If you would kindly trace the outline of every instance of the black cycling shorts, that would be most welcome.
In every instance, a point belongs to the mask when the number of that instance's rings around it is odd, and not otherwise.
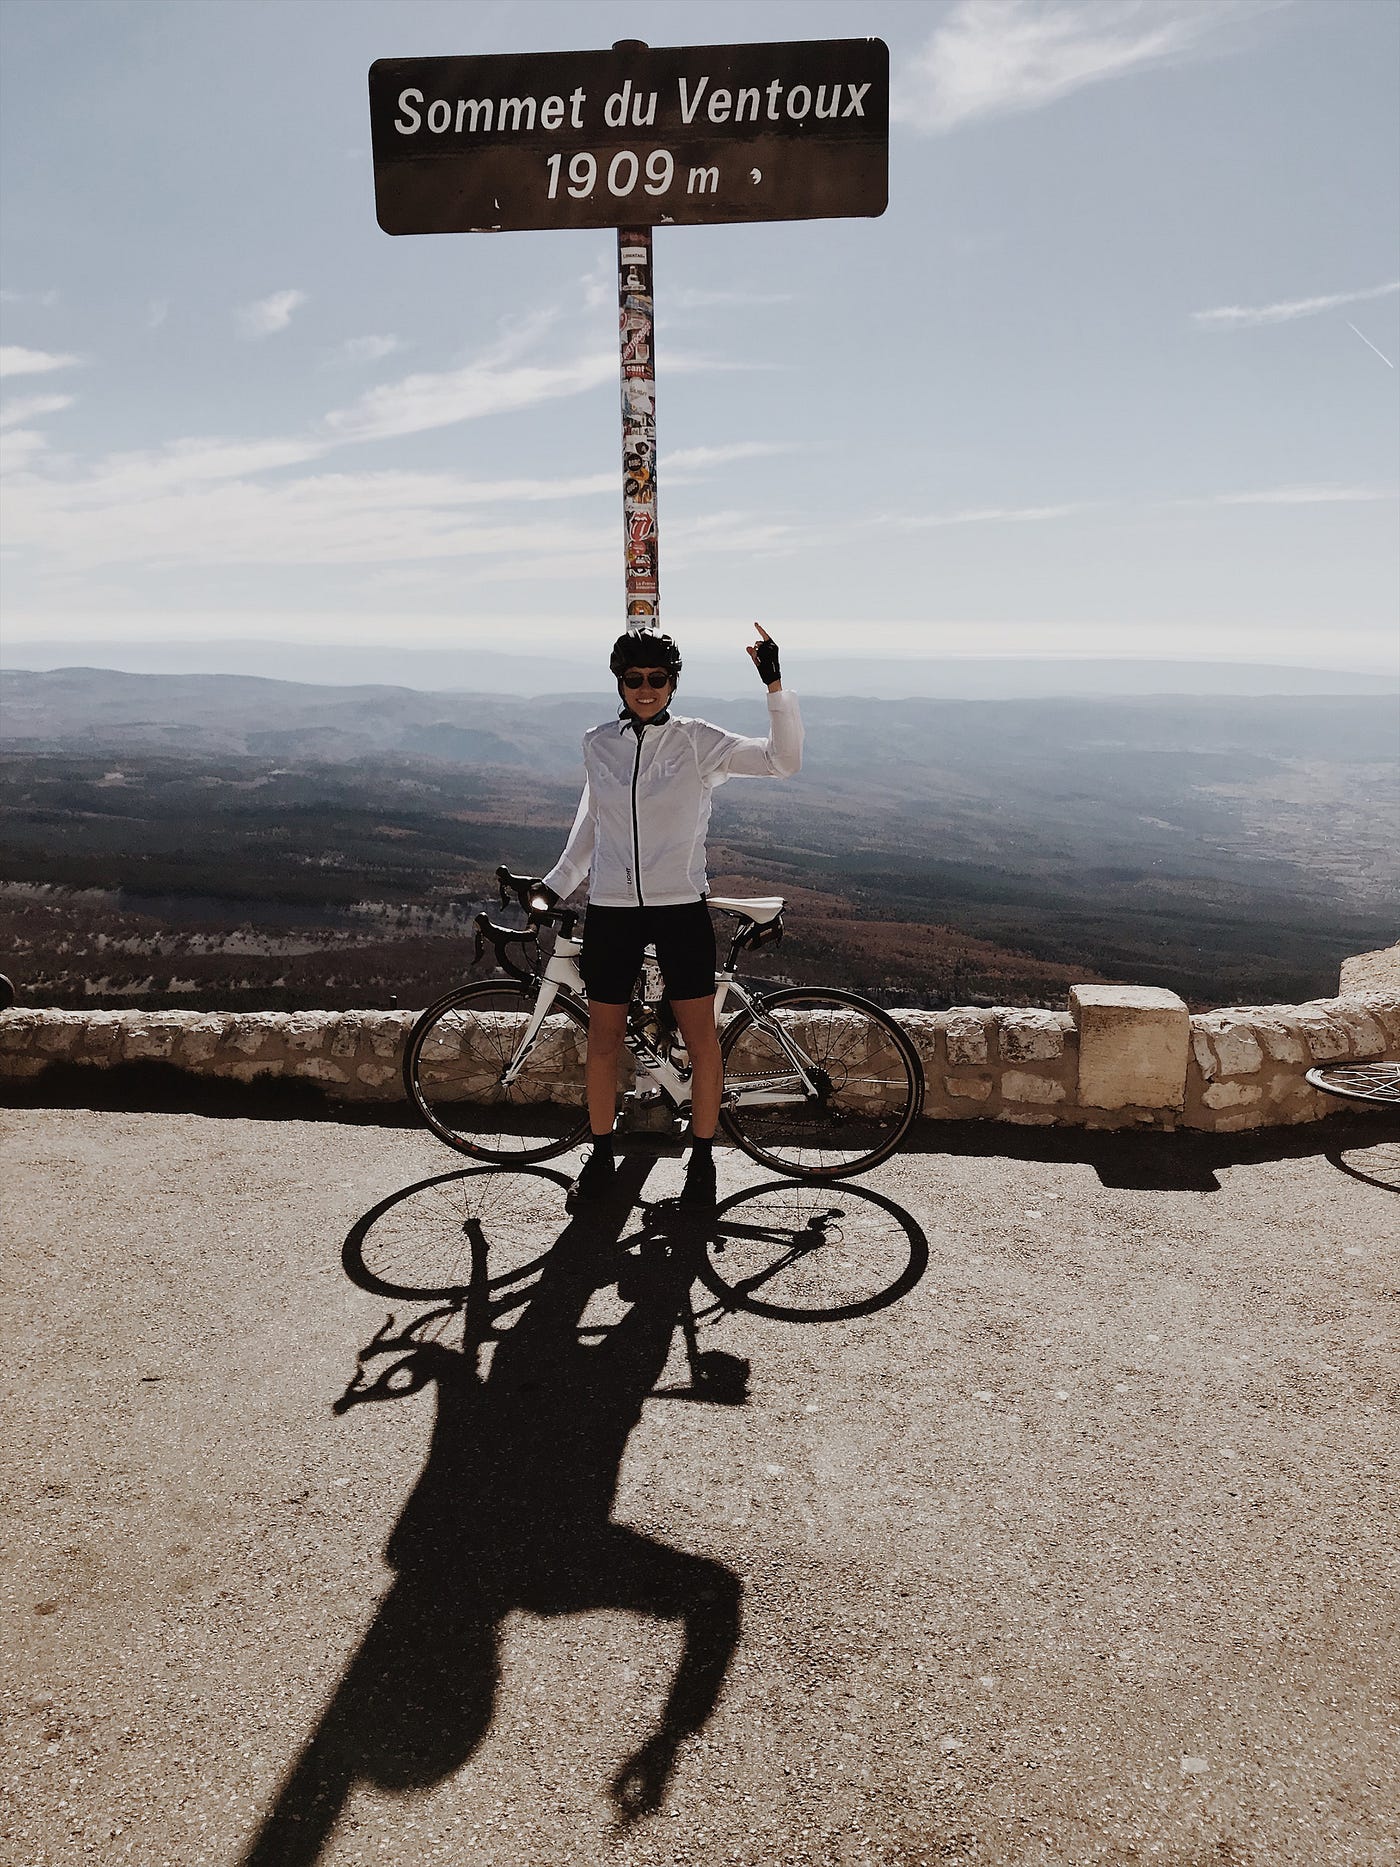
[[[628,1004],[641,966],[644,946],[654,943],[667,994],[674,1001],[710,996],[715,992],[716,942],[708,907],[704,899],[679,905],[642,908],[590,906],[585,917],[579,965],[589,999],[601,1003]]]

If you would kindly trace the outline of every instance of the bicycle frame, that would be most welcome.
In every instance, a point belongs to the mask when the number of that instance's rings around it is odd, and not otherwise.
[[[801,1104],[818,1095],[816,1066],[729,970],[717,971],[714,1013],[717,1028],[731,997],[752,1016],[756,1025],[774,1037],[793,1066],[800,1090],[790,1075],[747,1078],[742,1088],[724,1089],[724,1106]],[[561,990],[581,999],[586,993],[576,960],[582,948],[582,939],[560,936],[542,974],[536,976],[537,997],[533,1014],[501,1078],[502,1087],[510,1087],[523,1070],[547,1016]],[[650,1083],[678,1108],[687,1108],[691,1100],[689,1071],[682,1072],[658,1050],[629,1017],[624,1041],[638,1068],[638,1088]]]

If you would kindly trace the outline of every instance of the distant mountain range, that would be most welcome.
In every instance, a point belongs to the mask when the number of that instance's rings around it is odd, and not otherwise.
[[[1334,991],[1340,957],[1393,941],[1397,912],[1397,702],[1392,694],[878,698],[802,692],[808,751],[802,773],[785,784],[735,782],[718,793],[710,841],[711,875],[724,888],[781,889],[800,905],[783,968],[932,1003],[983,992],[1042,1002],[1076,977],[1168,984],[1197,1002],[1245,1002]],[[1,889],[17,890],[0,930],[52,993],[176,992],[136,972],[125,984],[98,955],[133,940],[144,953],[172,922],[226,899],[233,926],[282,924],[290,903],[312,927],[367,902],[433,913],[464,892],[488,899],[495,862],[540,872],[556,856],[577,798],[581,733],[612,710],[606,686],[536,697],[72,668],[0,674]],[[756,680],[736,700],[687,683],[683,707],[746,733],[764,732],[767,712]],[[348,995],[396,990],[408,960],[398,944],[335,988]],[[331,980],[320,958],[301,984],[271,956],[262,989],[291,992],[288,1003],[324,1003]],[[209,959],[210,1003],[229,983]],[[419,990],[441,979],[423,950]],[[182,951],[180,977],[205,976]]]
[[[135,674],[249,676],[324,685],[408,685],[420,690],[527,696],[607,690],[601,656],[542,645],[531,654],[445,649],[329,646],[249,640],[205,643],[133,642],[120,644],[75,640],[61,643],[9,642],[0,657],[7,669],[107,668]],[[786,657],[790,681],[802,694],[880,698],[1014,699],[1053,696],[1167,695],[1297,695],[1400,692],[1400,678],[1353,671],[1220,661],[1108,658],[805,656],[788,644]],[[693,646],[689,635],[684,639],[687,693],[732,698],[751,694],[754,677],[746,658],[736,652],[724,658]]]
[[[859,789],[870,778],[918,800],[981,791],[990,783],[1035,798],[1051,787],[1069,762],[1081,796],[1112,804],[1140,787],[1124,768],[1151,770],[1148,786],[1162,783],[1161,762],[1180,761],[1171,789],[1199,787],[1209,771],[1217,781],[1259,779],[1261,760],[1386,764],[1396,758],[1396,706],[1384,697],[1336,695],[1234,696],[1098,696],[991,699],[919,698],[902,693],[894,697],[804,695],[804,716],[822,744],[802,785]],[[10,749],[81,754],[99,750],[340,762],[379,757],[420,758],[468,766],[528,765],[544,775],[578,770],[580,736],[617,706],[606,686],[530,698],[392,686],[316,685],[232,675],[150,675],[91,668],[0,672],[0,733]],[[752,680],[739,700],[687,684],[679,710],[719,718],[739,731],[766,732],[764,694]]]

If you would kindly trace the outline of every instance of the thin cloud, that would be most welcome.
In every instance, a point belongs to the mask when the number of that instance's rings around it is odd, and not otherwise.
[[[70,395],[36,395],[6,402],[0,410],[0,429],[16,428],[50,414],[59,412],[73,405],[76,398]]]
[[[1064,504],[1021,507],[1000,506],[962,509],[944,514],[914,515],[898,519],[894,522],[908,529],[927,529],[987,523],[1045,522],[1078,515],[1098,509],[1098,502],[1078,502]]]
[[[38,430],[15,428],[0,431],[0,473],[8,479],[16,479],[27,472],[35,462],[48,452],[48,439]],[[15,494],[12,489],[7,495],[6,520],[6,533],[18,542],[23,522],[16,522]]]
[[[561,364],[500,367],[478,360],[455,371],[417,373],[373,389],[346,408],[329,413],[322,424],[333,442],[367,441],[422,432],[496,414],[514,412],[593,389],[616,379],[618,367],[615,351],[586,354]]]
[[[59,292],[53,288],[40,292],[27,292],[6,288],[0,290],[0,303],[15,305],[36,305],[42,308],[53,308],[59,301]]]
[[[29,374],[40,374],[80,365],[84,360],[76,355],[41,351],[13,345],[2,345],[0,349],[0,378]]]
[[[789,555],[801,546],[812,542],[811,534],[798,526],[781,521],[758,518],[749,510],[732,510],[712,513],[671,523],[666,548],[670,563],[710,557],[718,553],[736,553],[747,557]]]
[[[749,441],[715,446],[700,446],[674,451],[660,456],[659,471],[663,474],[669,471],[696,472],[735,461],[795,452],[794,444]]]
[[[979,119],[1038,109],[1087,86],[1197,54],[1220,29],[1259,9],[1255,0],[1081,0],[1074,5],[1037,4],[1035,0],[960,0],[896,80],[891,111],[893,119],[925,133],[943,133]]]
[[[663,302],[665,311],[739,307],[759,307],[790,303],[795,295],[788,293],[763,293],[734,289],[680,287],[666,291]]]
[[[1394,487],[1331,485],[1286,486],[1255,491],[1217,495],[1207,503],[1220,506],[1257,505],[1283,505],[1287,506],[1340,503],[1369,503],[1395,501],[1400,495],[1400,490]]]
[[[161,327],[167,320],[170,309],[170,299],[161,297],[150,300],[147,309],[145,321],[146,328],[153,331]]]
[[[379,361],[395,353],[403,348],[402,340],[394,334],[369,334],[347,340],[330,353],[328,360],[333,364],[362,365]]]
[[[307,300],[307,293],[298,289],[288,289],[238,308],[235,316],[242,334],[249,338],[259,338],[278,333],[287,328],[293,315]]]
[[[1349,292],[1328,294],[1261,305],[1229,305],[1193,312],[1192,321],[1201,329],[1233,329],[1277,324],[1328,312],[1350,304],[1383,298],[1400,292],[1400,279],[1382,285]]]
[[[551,490],[517,483],[473,490],[453,476],[383,474],[314,475],[270,485],[249,479],[154,491],[131,490],[96,503],[87,489],[31,479],[14,482],[6,497],[13,542],[46,553],[62,568],[135,565],[159,568],[247,565],[383,565],[444,559],[508,557],[523,568],[544,564],[556,553],[613,548],[615,525],[604,509],[569,524],[554,515],[522,518],[519,508],[529,493]],[[482,495],[473,511],[472,491]]]
[[[618,288],[618,270],[615,256],[605,255],[586,273],[580,276],[578,282],[582,297],[582,303],[586,309],[597,309],[609,303],[616,303]]]

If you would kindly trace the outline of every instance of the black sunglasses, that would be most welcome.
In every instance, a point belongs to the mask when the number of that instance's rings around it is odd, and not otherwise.
[[[640,689],[644,684],[655,690],[661,690],[671,684],[671,676],[666,672],[659,670],[644,671],[629,671],[622,676],[623,685],[628,689],[634,691]]]

